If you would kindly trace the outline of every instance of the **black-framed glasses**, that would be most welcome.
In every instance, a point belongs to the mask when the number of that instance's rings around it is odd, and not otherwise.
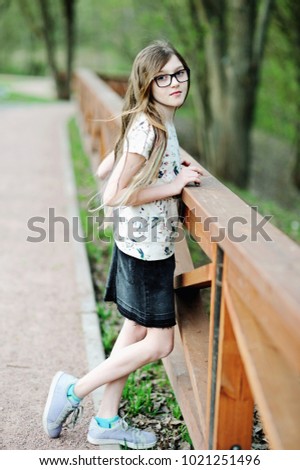
[[[186,68],[183,68],[172,74],[162,74],[154,78],[155,81],[158,87],[167,87],[171,85],[173,77],[175,77],[177,81],[177,82],[182,83],[186,82],[189,80],[190,76],[190,70]]]

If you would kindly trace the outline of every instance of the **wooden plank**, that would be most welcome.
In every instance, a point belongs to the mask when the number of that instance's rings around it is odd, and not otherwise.
[[[299,310],[300,300],[299,282],[300,278],[300,247],[276,228],[269,223],[264,228],[270,240],[264,238],[257,234],[257,227],[263,223],[263,218],[258,214],[227,188],[214,178],[205,170],[206,176],[199,188],[185,188],[182,194],[183,200],[190,210],[195,210],[197,217],[206,218],[217,217],[216,222],[210,224],[210,237],[220,236],[221,229],[225,229],[225,236],[218,243],[229,258],[237,263],[242,274],[246,277],[256,280],[256,286],[261,296],[268,300],[273,309],[273,317],[277,317],[282,325],[287,322],[291,328],[298,332],[298,341],[300,341],[300,314]],[[259,309],[255,313],[259,318]],[[247,237],[242,242],[241,237]]]
[[[199,289],[188,289],[188,291],[184,289],[180,292],[178,291],[176,295],[176,304],[177,320],[182,344],[185,361],[193,391],[193,400],[198,411],[197,416],[200,426],[203,439],[205,438],[206,412],[207,372],[208,350],[208,318],[202,309],[201,296]],[[179,275],[187,271],[192,271],[193,265],[186,240],[184,239],[176,244],[176,269],[175,274]]]
[[[190,435],[194,449],[204,449],[205,442],[198,418],[198,412],[195,404],[193,391],[188,371],[184,359],[179,332],[177,327],[175,327],[175,343],[173,351],[170,355],[163,359],[163,363],[178,402]]]
[[[95,121],[92,122],[91,135],[91,150],[92,152],[97,151],[99,151],[99,148],[101,140],[101,127],[99,122]]]
[[[213,266],[210,262],[209,264],[201,266],[189,272],[183,273],[175,277],[174,284],[174,288],[177,289],[189,287],[200,288],[210,287],[211,283],[213,270]]]
[[[270,443],[271,448],[276,449],[296,450],[300,449],[300,391],[299,374],[292,370],[290,363],[286,361],[278,347],[277,338],[272,338],[264,331],[256,320],[251,307],[238,290],[232,285],[225,284],[224,293],[235,334],[254,399],[257,404],[264,428]]]
[[[177,319],[185,360],[194,394],[193,398],[198,411],[201,429],[204,436],[206,435],[206,416],[207,394],[207,376],[208,354],[209,330],[209,322],[208,317],[204,311],[201,301],[201,295],[199,290],[185,290],[177,291],[176,298]]]
[[[116,115],[120,114],[122,110],[123,102],[122,98],[116,93],[102,80],[92,71],[87,69],[82,68],[75,71],[75,79],[78,79],[85,83],[87,89],[95,94],[95,99],[105,107],[110,110],[111,115]],[[120,122],[120,119],[117,120]]]
[[[288,317],[288,312],[282,312],[282,315],[276,315],[274,311],[273,290],[267,292],[261,293],[257,278],[252,278],[244,274],[239,264],[237,264],[238,260],[232,260],[228,262],[227,273],[227,282],[238,292],[244,303],[248,305],[252,315],[257,323],[267,336],[268,335],[276,344],[276,349],[279,350],[292,369],[300,375],[300,327],[297,322],[291,324]],[[299,305],[298,312],[300,313]]]
[[[203,217],[199,216],[197,213],[197,209],[193,207],[193,211],[186,207],[184,223],[186,227],[193,237],[196,242],[200,245],[202,249],[211,260],[212,254],[212,243],[210,234],[208,230],[204,230],[204,221]],[[197,190],[196,186],[193,190]],[[192,188],[189,190],[192,191]]]
[[[216,287],[217,263],[217,246],[215,243],[212,247],[212,282],[211,287],[210,310],[209,332],[208,355],[208,366],[207,389],[207,396],[206,419],[206,429],[207,431],[205,435],[206,439],[206,449],[209,449],[211,447],[209,443],[210,437],[210,431],[214,424],[213,419],[211,415],[211,410],[213,406],[213,380],[212,376],[213,374],[214,348],[214,340],[213,342],[215,323],[214,319],[215,315],[215,309]]]
[[[254,404],[248,381],[233,330],[224,295],[223,294],[221,305],[221,314],[219,344],[217,382],[217,390],[214,429],[213,449],[230,449],[237,444],[242,449],[251,449],[252,439],[252,431]]]
[[[175,278],[185,272],[193,271],[194,267],[189,250],[186,239],[182,238],[181,240],[175,243],[175,252],[176,266],[175,270],[174,277]],[[182,230],[182,225],[179,225],[179,230]]]

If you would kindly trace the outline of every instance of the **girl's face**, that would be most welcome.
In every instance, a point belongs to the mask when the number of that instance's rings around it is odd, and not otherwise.
[[[184,103],[187,94],[188,86],[187,73],[185,70],[183,65],[176,55],[172,55],[170,59],[155,77],[151,86],[152,95],[155,101],[167,108],[173,112]],[[179,80],[187,80],[181,82],[177,80],[176,76],[171,77],[167,76],[174,73],[179,72],[177,76]]]

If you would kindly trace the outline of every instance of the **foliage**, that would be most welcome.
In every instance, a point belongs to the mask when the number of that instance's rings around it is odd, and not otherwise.
[[[271,36],[275,36],[273,44],[268,47],[268,50],[275,49],[275,53],[278,54],[278,60],[273,60],[271,51],[267,56],[262,73],[262,85],[259,90],[258,97],[258,103],[255,115],[255,126],[260,129],[293,143],[295,139],[295,123],[297,116],[296,102],[297,88],[295,80],[295,69],[293,63],[285,58],[280,58],[281,48],[283,44],[275,40],[276,34],[272,31]]]
[[[188,13],[188,2],[164,0],[157,9],[153,9],[153,4],[148,0],[141,2],[137,0],[78,0],[77,5],[78,23],[77,27],[78,49],[77,66],[87,66],[97,70],[115,74],[129,74],[132,60],[138,50],[151,40],[161,37],[171,40],[185,55],[192,43],[198,48],[196,56],[191,48],[192,84],[198,83],[194,71],[195,63],[204,64],[203,50],[199,47],[207,31],[196,32],[190,25],[191,17]],[[277,17],[272,20],[258,95],[254,126],[293,143],[300,134],[294,131],[298,118],[297,103],[300,95],[297,80],[297,70],[294,59],[296,56],[290,38],[291,34],[297,34],[294,29],[285,34],[279,27]],[[0,3],[0,38],[5,46],[0,49],[0,71],[12,71],[16,73],[46,73],[47,69],[44,51],[33,30],[40,30],[41,22],[38,18],[38,2],[11,0]],[[180,117],[185,117],[188,128],[194,125],[196,108],[192,109],[192,102],[190,99],[180,113]],[[62,20],[59,6],[56,0],[52,4],[53,13],[57,16],[58,27],[55,31],[55,39],[59,44],[62,39]],[[278,0],[275,5],[287,16],[289,0]],[[18,101],[24,97],[13,93],[7,96],[4,92],[3,100]],[[196,127],[187,137],[187,142],[194,140],[199,133]],[[28,29],[28,17],[32,18],[33,25]],[[58,57],[60,61],[63,55],[59,53]],[[36,99],[29,97],[30,102]],[[176,10],[181,13],[178,17]],[[151,17],[148,15],[151,8]]]
[[[292,62],[294,66],[297,88],[297,93],[295,93],[295,98],[294,102],[296,107],[296,114],[294,122],[295,132],[295,141],[296,153],[292,177],[295,185],[300,192],[300,114],[300,95],[299,91],[300,87],[300,58],[298,52],[300,44],[300,12],[298,7],[293,0],[281,0],[276,4],[275,15],[276,25],[282,36],[284,38],[288,41],[289,47],[289,52],[293,54]]]
[[[7,45],[0,50],[0,70],[4,68],[5,72],[12,72],[20,69],[29,74],[42,74],[47,72],[52,74],[57,88],[58,99],[67,99],[70,95],[70,83],[75,45],[75,12],[76,0],[37,0],[33,1],[25,0],[13,0],[2,3],[2,9],[5,15],[0,16],[0,40]]]
[[[0,104],[7,103],[13,103],[11,102],[20,103],[47,103],[52,102],[54,101],[46,98],[45,98],[27,95],[21,93],[13,92],[8,92],[1,96],[0,97]]]
[[[187,1],[171,0],[163,0],[157,8],[153,8],[153,3],[149,0],[100,0],[77,0],[77,56],[75,60],[76,66],[85,66],[101,72],[124,75],[129,73],[133,57],[146,44],[153,39],[164,38],[171,40],[185,56],[188,52],[188,44],[194,44],[197,49],[197,54],[192,48],[189,53],[192,69],[192,86],[195,82],[195,63],[204,64],[203,50],[200,46],[205,30],[201,34],[189,25],[191,20],[188,14]],[[291,138],[295,135],[293,124],[295,120],[295,96],[297,92],[293,48],[284,35],[279,34],[276,24],[272,21],[267,45],[265,65],[262,70],[262,85],[259,90],[256,118],[256,125],[276,134]],[[32,2],[15,0],[1,2],[0,9],[0,42],[6,46],[0,49],[0,72],[39,74],[49,73],[45,52],[41,43],[28,25],[24,11],[24,5],[20,10],[20,4],[29,6],[34,22],[34,29],[40,29],[41,23],[38,19],[37,0]],[[60,45],[63,39],[62,18],[58,0],[51,2],[58,26],[55,39]],[[58,59],[61,67],[63,62],[63,51],[58,50]],[[174,10],[180,12],[179,18],[175,15]],[[281,0],[278,4],[285,4],[287,0]],[[193,112],[198,112],[198,106]]]
[[[296,242],[300,243],[300,219],[299,214],[291,210],[284,209],[277,204],[273,201],[269,200],[263,200],[258,196],[249,191],[240,189],[232,184],[228,183],[227,186],[236,194],[248,204],[253,207],[257,207],[259,213],[264,216],[270,215],[272,216],[271,223]]]

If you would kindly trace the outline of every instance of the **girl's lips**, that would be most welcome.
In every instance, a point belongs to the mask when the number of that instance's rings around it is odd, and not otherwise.
[[[183,92],[179,91],[177,91],[172,93],[171,92],[170,96],[177,96],[181,94]]]

